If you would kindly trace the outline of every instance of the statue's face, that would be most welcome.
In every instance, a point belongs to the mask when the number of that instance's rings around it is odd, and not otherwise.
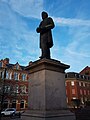
[[[42,19],[44,19],[48,17],[47,13],[43,12],[42,13]]]

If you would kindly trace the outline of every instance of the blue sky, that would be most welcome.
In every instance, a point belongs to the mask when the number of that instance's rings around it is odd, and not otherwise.
[[[39,41],[39,35],[40,34],[36,33],[36,29],[38,26],[41,20],[41,15],[40,15],[42,11],[46,11],[53,19],[55,23],[55,27],[52,31],[53,35],[54,46],[51,49],[51,53],[52,59],[60,60],[63,63],[68,64],[72,67],[66,71],[70,71],[79,72],[85,67],[90,65],[90,0],[0,0],[0,59],[9,58],[10,58],[10,63],[14,64],[18,61],[20,65],[28,65],[29,61],[34,61],[38,60],[41,53],[40,54]]]

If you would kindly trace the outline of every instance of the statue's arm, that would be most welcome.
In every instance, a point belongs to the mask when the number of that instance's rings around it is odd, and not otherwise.
[[[49,30],[53,29],[55,26],[52,18],[48,18],[47,23],[47,25],[43,27],[41,27],[41,32],[47,32]]]
[[[45,26],[47,30],[53,29],[55,26],[52,18],[48,18],[48,24]]]
[[[36,29],[37,33],[40,33],[41,29],[39,27]]]
[[[38,28],[36,29],[37,33],[43,33],[48,31],[49,30],[54,28],[55,26],[52,18],[48,18],[47,23],[47,25],[43,27],[42,26],[42,21],[40,24]]]
[[[39,33],[43,30],[41,29],[42,21],[39,26],[39,28],[38,26],[36,30],[37,32],[38,33]]]
[[[43,33],[47,31],[46,27],[42,27],[40,26],[36,29],[37,33]]]

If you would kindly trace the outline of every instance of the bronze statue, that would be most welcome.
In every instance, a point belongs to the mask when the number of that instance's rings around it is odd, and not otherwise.
[[[55,25],[54,24],[53,20],[50,16],[49,18],[48,15],[46,12],[42,12],[42,20],[38,28],[36,29],[37,33],[40,33],[40,46],[42,53],[42,55],[40,57],[41,59],[44,58],[50,59],[50,49],[53,45],[53,41],[52,36],[51,29],[53,29]]]

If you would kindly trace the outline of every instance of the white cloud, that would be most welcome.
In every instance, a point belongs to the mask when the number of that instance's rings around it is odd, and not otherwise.
[[[0,6],[1,6],[0,9],[0,17],[1,15],[0,22],[0,58],[3,58],[3,56],[6,57],[4,56],[8,57],[8,56],[15,61],[14,59],[16,58],[17,61],[23,61],[21,60],[25,61],[26,58],[32,59],[37,58],[37,54],[39,57],[38,53],[39,55],[39,50],[38,50],[39,48],[39,42],[38,44],[39,39],[37,38],[38,36],[35,31],[36,30],[31,30],[27,24],[27,22],[21,18],[18,14],[14,13],[15,12],[11,9],[10,8],[7,4],[1,3]],[[6,2],[5,0],[2,2]],[[36,49],[37,47],[38,49]]]
[[[79,19],[65,18],[58,18],[60,17],[57,18],[53,17],[53,18],[57,25],[61,25],[74,26],[89,26],[90,28],[90,20],[85,20]]]
[[[31,60],[34,60],[38,58],[39,56],[39,36],[34,32],[36,31],[31,30],[27,24],[27,21],[23,20],[21,17],[21,15],[28,18],[29,17],[40,18],[40,14],[43,8],[43,0],[0,0],[7,4],[2,4],[5,6],[0,7],[0,30],[0,58],[9,56],[12,61],[17,61],[21,64],[22,63],[25,65],[27,63]],[[71,37],[70,40],[67,45],[68,46],[60,46],[59,41],[58,41],[57,45],[54,46],[51,53],[53,57],[52,58],[58,59],[63,62],[71,65],[71,67],[70,71],[73,67],[73,71],[78,69],[82,69],[82,67],[90,62],[90,51],[89,47],[90,43],[90,20],[77,19],[65,18],[57,18],[53,17],[56,25],[61,26],[68,26],[67,35],[68,33]],[[7,43],[6,45],[5,47],[5,43]],[[57,39],[59,38],[54,38]],[[4,45],[3,43],[4,40]]]
[[[39,18],[40,16],[40,14],[43,9],[43,0],[10,0],[9,3],[9,4],[14,11],[22,15],[22,16],[29,17]]]
[[[63,28],[63,26],[68,26],[67,34],[69,34],[69,38],[67,39],[71,39],[70,40],[67,45],[68,46],[61,46],[60,48],[58,44],[57,46],[57,50],[53,50],[54,57],[60,60],[65,63],[70,64],[71,67],[70,68],[68,71],[74,71],[78,72],[83,68],[88,65],[90,65],[90,46],[89,48],[90,44],[90,20],[75,19],[59,18],[54,18],[54,20],[57,26],[62,26],[62,30]]]
[[[69,31],[73,31],[71,33],[72,39],[71,37],[71,42],[69,43],[68,44],[66,48],[64,48],[64,56],[62,57],[65,62],[68,62],[71,66],[71,67],[70,71],[73,67],[73,71],[79,70],[79,71],[84,67],[90,64],[90,49],[89,44],[90,46],[90,39],[89,41],[90,35],[89,27],[85,27],[87,26],[83,27],[77,27],[77,29],[73,27],[69,29],[72,29]]]

